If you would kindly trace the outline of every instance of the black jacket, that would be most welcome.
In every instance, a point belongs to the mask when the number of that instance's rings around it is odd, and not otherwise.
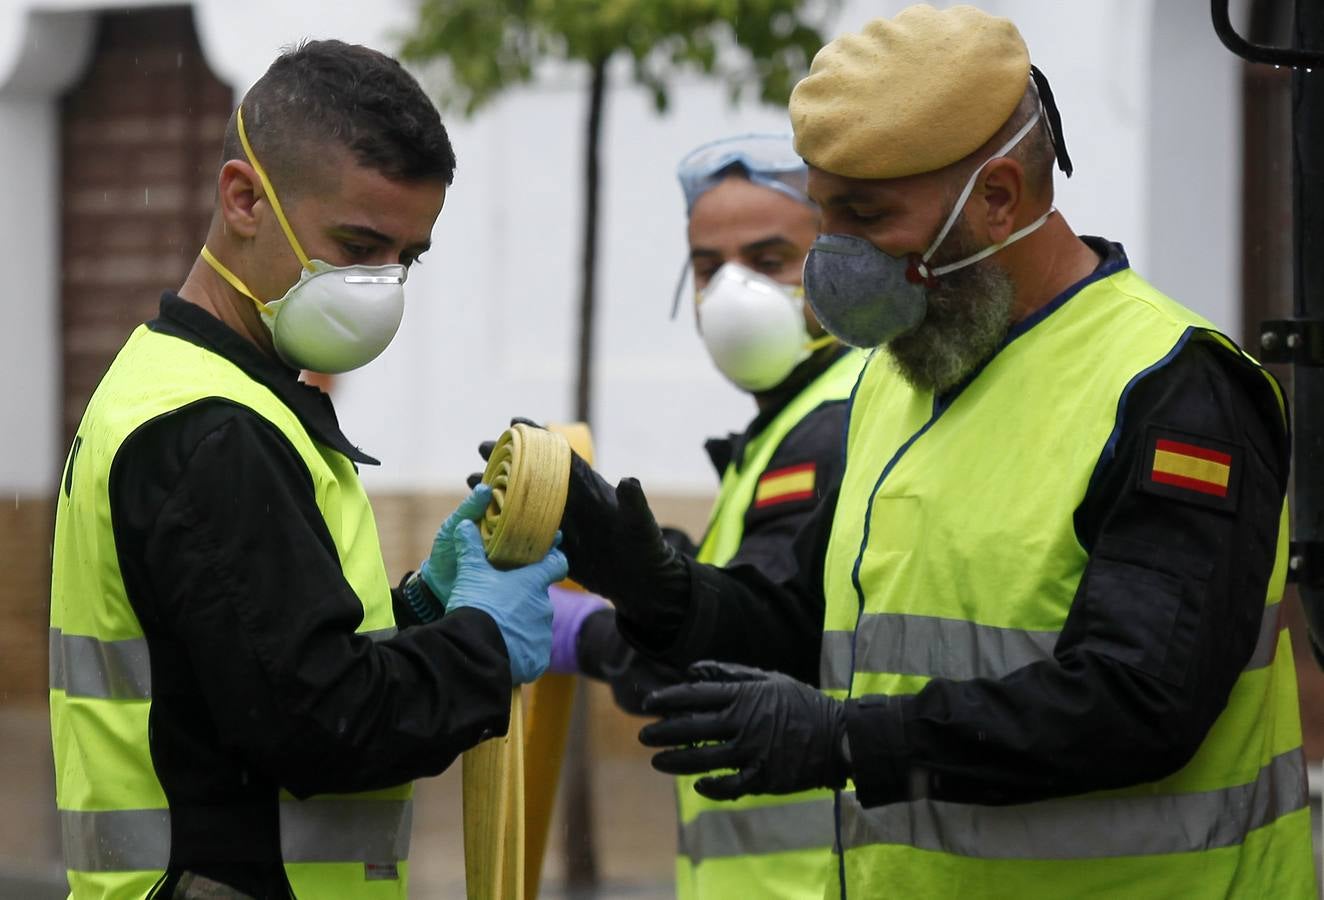
[[[792,497],[761,506],[752,504],[745,512],[740,547],[727,565],[753,568],[774,582],[791,577],[797,569],[793,543],[826,493],[839,483],[844,465],[842,436],[846,418],[846,399],[821,403],[794,425],[774,451],[764,471],[813,466],[815,487],[813,497]],[[642,699],[649,691],[683,680],[683,671],[635,652],[619,631],[614,610],[601,610],[586,619],[578,640],[577,655],[582,673],[609,682],[619,705],[628,712],[640,713]],[[707,440],[705,448],[720,480],[731,462],[742,464],[747,446],[811,383],[848,352],[838,344],[820,351],[800,365],[781,385],[764,396],[763,406],[744,432]],[[693,557],[698,547],[682,534],[667,528],[667,537],[679,550]],[[779,659],[771,656],[763,661],[763,668],[782,669]],[[810,636],[821,634],[821,628],[810,629]]]

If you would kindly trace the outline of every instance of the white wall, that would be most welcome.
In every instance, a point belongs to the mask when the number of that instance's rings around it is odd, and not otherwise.
[[[560,67],[538,86],[513,92],[469,122],[452,113],[446,117],[459,160],[456,179],[423,266],[412,273],[403,333],[381,359],[340,381],[336,401],[346,432],[386,464],[364,475],[371,489],[455,487],[478,462],[472,445],[499,430],[510,415],[563,419],[571,409],[577,282],[584,89],[580,73]],[[1059,206],[1075,229],[1124,241],[1138,270],[1207,314],[1226,317],[1235,280],[1195,263],[1214,253],[1235,260],[1227,241],[1236,181],[1203,192],[1199,209],[1174,222],[1186,193],[1172,174],[1201,178],[1192,160],[1225,174],[1236,171],[1232,135],[1209,139],[1235,124],[1228,113],[1240,101],[1205,71],[1227,74],[1201,0],[1112,0],[1105,4],[1061,3],[1048,0],[983,0],[983,7],[1016,20],[1057,94],[1077,175],[1059,182]],[[679,82],[668,117],[654,116],[649,99],[620,76],[607,101],[595,416],[600,460],[608,474],[638,474],[651,489],[709,490],[714,481],[700,447],[705,435],[741,428],[753,411],[750,401],[725,383],[708,362],[687,315],[667,321],[672,286],[684,255],[683,208],[672,172],[680,155],[704,140],[746,130],[787,130],[785,110],[753,106],[730,108],[721,88],[690,77]],[[305,37],[340,37],[391,50],[409,23],[409,0],[373,4],[202,0],[196,7],[202,45],[214,70],[241,91],[258,77],[281,46]],[[2,400],[0,419],[8,433],[20,422],[54,440],[58,407],[48,387],[57,381],[53,314],[38,313],[11,342],[23,352],[0,357],[0,379],[48,385],[47,393]],[[0,164],[16,159],[37,176],[12,187],[30,198],[16,210],[53,204],[53,108],[28,105],[26,114],[45,124],[24,134],[12,106],[0,106]],[[22,302],[54,309],[56,257],[52,213],[45,217],[37,254],[28,215],[0,219],[0,254],[10,254],[30,276]],[[1158,4],[1190,20],[1165,38],[1183,48],[1180,60],[1165,56],[1165,100],[1187,113],[1180,124],[1151,107],[1151,33]],[[0,490],[50,485],[52,455],[36,437],[21,454],[5,447]],[[7,15],[0,2],[0,74],[32,35],[10,1]],[[846,2],[835,33],[901,9],[904,2]],[[1193,168],[1156,178],[1150,162],[1159,156]],[[43,0],[42,9],[87,7],[87,0]],[[2,302],[17,305],[21,294],[10,289]]]
[[[1152,44],[1151,107],[1147,125],[1147,193],[1151,254],[1147,276],[1159,287],[1201,313],[1234,338],[1241,337],[1241,209],[1242,167],[1241,62],[1219,42],[1209,23],[1208,4],[1195,0],[1155,3]]]
[[[59,338],[58,206],[60,162],[56,108],[48,99],[75,79],[92,37],[90,18],[76,14],[44,14],[24,23],[16,9],[0,7],[0,126],[0,170],[5,176],[6,213],[0,221],[0,272],[6,273],[0,334],[0,496],[47,492],[59,476],[66,448],[58,446],[60,403]]]
[[[35,235],[42,246],[35,251],[31,244],[0,238],[0,271],[12,273],[5,295],[5,325],[0,330],[0,376],[0,419],[3,444],[0,448],[0,491],[19,493],[48,489],[55,480],[63,450],[56,446],[59,395],[57,330],[58,306],[49,300],[59,295],[52,250],[58,234],[53,216],[39,213],[30,234]],[[8,187],[6,197],[12,211],[48,209],[58,181],[58,162],[40,152],[57,125],[48,103],[0,96],[0,171],[25,173]]]
[[[474,468],[476,440],[501,430],[510,414],[560,420],[571,414],[578,285],[583,96],[578,91],[518,91],[474,124],[457,122],[452,130],[459,159],[456,181],[438,226],[436,246],[424,263],[417,286],[407,316],[406,333],[391,357],[345,380],[346,411],[361,399],[375,430],[420,478],[434,467],[454,478]],[[705,356],[687,315],[668,321],[672,289],[685,255],[683,205],[674,182],[674,161],[699,141],[733,131],[781,128],[784,114],[771,111],[728,112],[716,88],[694,86],[679,93],[673,118],[655,118],[642,92],[619,89],[608,98],[605,147],[595,421],[599,460],[608,473],[638,473],[650,486],[701,489],[714,482],[700,444],[706,435],[741,427],[752,414],[752,402],[721,379]],[[407,383],[416,395],[405,423],[399,410],[371,407],[371,398]],[[393,476],[383,470],[377,484]]]

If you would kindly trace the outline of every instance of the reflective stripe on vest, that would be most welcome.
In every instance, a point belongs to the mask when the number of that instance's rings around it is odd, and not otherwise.
[[[814,849],[830,847],[833,830],[833,799],[829,793],[803,802],[771,806],[703,810],[693,819],[680,825],[678,841],[680,852],[696,865],[706,860]],[[824,844],[823,835],[828,835],[828,843]]]
[[[1273,758],[1251,783],[1205,792],[1151,796],[1105,796],[1066,799],[1011,806],[989,806],[920,801],[864,810],[850,793],[842,793],[842,843],[849,849],[875,844],[904,844],[918,849],[986,859],[1066,860],[1201,852],[1241,844],[1248,834],[1308,805],[1304,754],[1298,748]],[[1088,827],[1082,827],[1081,803],[1089,805]]]
[[[163,870],[168,866],[170,855],[170,817],[167,809],[121,809],[101,811],[59,810],[65,864],[68,869],[87,872],[102,872]]]
[[[378,641],[396,633],[389,589],[372,512],[351,461],[314,440],[280,399],[224,358],[188,342],[140,327],[130,338],[95,391],[79,429],[57,505],[50,619],[50,702],[57,796],[70,884],[76,895],[144,896],[170,862],[170,812],[151,757],[149,730],[152,694],[151,649],[126,594],[107,508],[111,470],[125,440],[145,423],[199,401],[216,397],[248,408],[279,430],[305,465],[344,574],[364,608],[358,633]],[[406,896],[411,785],[363,794],[319,796],[305,801],[275,796],[286,872],[296,896]]]
[[[370,864],[402,861],[408,858],[413,810],[412,800],[371,799],[340,795],[312,797],[306,800],[281,799],[280,806],[282,858],[289,863],[359,861]]]
[[[750,896],[820,900],[833,839],[832,794],[828,790],[810,791],[777,798],[762,797],[726,802],[710,801],[693,791],[694,778],[677,778],[678,831],[677,895],[680,900]],[[708,564],[723,566],[736,554],[744,536],[745,517],[754,500],[758,482],[787,435],[823,403],[846,400],[854,386],[864,363],[864,355],[852,350],[833,363],[784,407],[744,448],[742,456],[727,467],[697,559]]]
[[[151,697],[150,663],[146,638],[131,638],[112,641],[103,641],[84,635],[67,635],[57,628],[51,628],[49,634],[49,673],[50,689],[64,691],[66,695],[118,700],[145,700]]]
[[[133,638],[105,642],[85,635],[64,635],[59,628],[51,628],[49,634],[49,689],[64,691],[67,695],[119,700],[130,699],[145,700],[151,698],[150,667],[147,639]],[[375,641],[388,639],[397,633],[396,626],[359,633]]]
[[[970,621],[903,614],[874,613],[861,616],[857,632],[867,643],[868,653],[853,662],[858,672],[887,672],[956,680],[999,678],[1027,665],[1052,658],[1058,631],[1031,631],[976,624]],[[824,634],[820,687],[826,690],[848,690],[851,683],[854,633],[837,631]],[[1279,632],[1283,630],[1279,621],[1280,603],[1272,603],[1263,612],[1256,644],[1244,672],[1268,666],[1273,660]]]
[[[1171,362],[1188,342],[1201,341],[1233,366],[1264,376],[1257,402],[1286,426],[1277,384],[1230,341],[1125,268],[1086,284],[1010,340],[962,390],[942,406],[894,377],[883,355],[870,361],[851,404],[846,470],[825,558],[822,686],[837,696],[902,695],[919,692],[929,680],[1001,679],[1029,664],[1056,664],[1053,653],[1090,559],[1075,532],[1074,515],[1114,449],[1129,391],[1143,376]],[[843,849],[838,866],[848,896],[872,896],[882,883],[899,896],[946,896],[957,886],[965,897],[1160,896],[1305,896],[1314,892],[1294,668],[1279,613],[1288,553],[1285,508],[1254,648],[1221,713],[1188,763],[1159,781],[1045,802],[996,807],[923,800],[863,811],[848,793],[837,810]]]
[[[412,800],[379,800],[337,796],[280,801],[282,859],[290,863],[344,862],[389,863],[407,860],[413,807]],[[77,871],[94,872],[164,870],[170,861],[170,814],[165,808],[97,811],[59,811],[66,866]]]

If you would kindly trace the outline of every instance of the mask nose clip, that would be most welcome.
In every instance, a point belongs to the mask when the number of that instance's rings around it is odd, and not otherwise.
[[[393,275],[345,275],[344,282],[348,284],[404,285],[406,278],[401,275],[395,274]]]

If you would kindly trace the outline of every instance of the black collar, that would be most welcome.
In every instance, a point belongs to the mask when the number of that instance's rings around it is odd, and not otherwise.
[[[751,422],[743,434],[731,433],[727,436],[709,438],[704,444],[710,460],[720,476],[733,461],[738,466],[743,465],[745,449],[785,408],[797,396],[810,384],[848,352],[848,348],[836,342],[817,351],[799,365],[779,384],[761,396],[767,402]]]
[[[282,403],[287,406],[314,439],[359,464],[380,465],[379,461],[365,454],[350,442],[340,429],[330,397],[319,389],[298,380],[299,372],[268,356],[247,340],[199,306],[184,300],[172,291],[162,294],[159,317],[146,323],[150,330],[182,339],[215,353],[237,366],[251,378],[271,390]]]

